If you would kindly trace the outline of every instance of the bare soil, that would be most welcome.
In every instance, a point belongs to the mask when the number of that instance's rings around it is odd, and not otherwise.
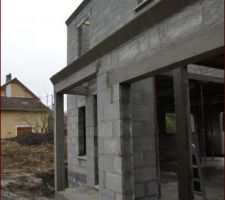
[[[53,185],[54,185],[53,154],[53,148],[54,148],[52,144],[48,144],[37,146],[27,146],[21,145],[15,142],[5,140],[1,142],[2,154],[1,163],[2,175],[1,186],[2,184],[3,198],[5,200],[48,200],[53,199],[54,190]]]

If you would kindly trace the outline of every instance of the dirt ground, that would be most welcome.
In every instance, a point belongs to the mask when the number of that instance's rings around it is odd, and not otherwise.
[[[2,158],[1,159],[2,178],[1,182],[3,194],[2,195],[4,200],[49,200],[53,199],[53,194],[54,189],[53,187],[54,183],[53,166],[53,145],[49,144],[37,146],[24,146],[12,141],[1,141]]]

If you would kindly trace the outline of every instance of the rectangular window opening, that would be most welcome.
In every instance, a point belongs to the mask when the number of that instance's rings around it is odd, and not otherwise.
[[[86,126],[85,113],[86,115],[85,110],[85,106],[78,108],[78,134],[79,146],[78,144],[79,148],[79,156],[85,156],[86,154]]]
[[[166,119],[166,133],[171,134],[175,134],[176,132],[176,117],[175,113],[166,113],[165,117]]]

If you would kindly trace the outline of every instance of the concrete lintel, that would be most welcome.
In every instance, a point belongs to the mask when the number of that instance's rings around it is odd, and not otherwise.
[[[80,69],[64,79],[54,85],[55,90],[56,92],[67,93],[72,89],[75,87],[79,86],[83,83],[92,79],[95,77],[96,77],[97,67],[97,62],[95,62],[85,67]]]
[[[215,83],[224,84],[224,78],[214,77],[208,75],[204,75],[193,73],[188,73],[188,78],[193,80],[197,80],[203,82],[210,82]]]
[[[203,82],[208,82],[224,84],[224,70],[220,69],[218,69],[210,67],[198,65],[193,64],[189,64],[191,65],[188,65],[188,78],[193,80],[197,80]],[[160,75],[171,76],[173,75],[171,71],[163,73]]]
[[[205,75],[221,78],[224,78],[224,69],[220,69],[212,67],[200,65],[195,64],[191,64],[189,65],[188,66],[188,72],[191,73],[195,73]]]
[[[89,91],[88,88],[81,86],[77,86],[79,87],[76,87],[72,89],[70,89],[70,90],[65,92],[65,94],[79,95],[83,95],[87,96]]]
[[[174,69],[181,66],[185,66],[191,63],[199,61],[210,56],[217,55],[224,52],[224,24],[218,24],[208,29],[199,29],[195,31],[192,35],[174,41],[160,51],[153,55],[149,54],[152,52],[146,52],[146,54],[133,59],[129,62],[123,63],[115,68],[110,74],[109,79],[112,84],[120,82],[132,82],[154,75]]]

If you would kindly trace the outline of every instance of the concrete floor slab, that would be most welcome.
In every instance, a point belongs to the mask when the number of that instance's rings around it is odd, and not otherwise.
[[[55,200],[100,200],[99,195],[99,194],[98,190],[92,188],[86,187],[81,187],[77,188],[72,188],[66,189],[66,190],[62,192],[58,192],[55,197]]]
[[[207,158],[207,167],[203,171],[205,179],[207,200],[223,200],[224,198],[224,181],[223,177],[224,173],[223,169],[224,165],[224,158],[214,158],[214,161],[210,160],[212,159]],[[81,187],[77,188],[73,188],[67,189],[63,192],[58,192],[56,195],[55,199],[58,200],[100,200],[99,196],[99,192],[98,189],[94,188],[86,187]],[[176,173],[172,172],[162,172],[161,175],[161,179],[162,187],[161,185],[162,192],[162,196],[160,200],[178,200],[178,188],[177,177]],[[196,195],[195,196],[195,200],[203,200],[202,196]]]
[[[166,183],[162,184],[162,195],[161,200],[178,200],[178,184],[175,182],[169,182],[171,183]],[[224,198],[224,191],[222,189],[218,188],[206,187],[206,194],[207,200],[223,200]],[[204,200],[202,196],[199,195],[195,195],[195,200]]]

